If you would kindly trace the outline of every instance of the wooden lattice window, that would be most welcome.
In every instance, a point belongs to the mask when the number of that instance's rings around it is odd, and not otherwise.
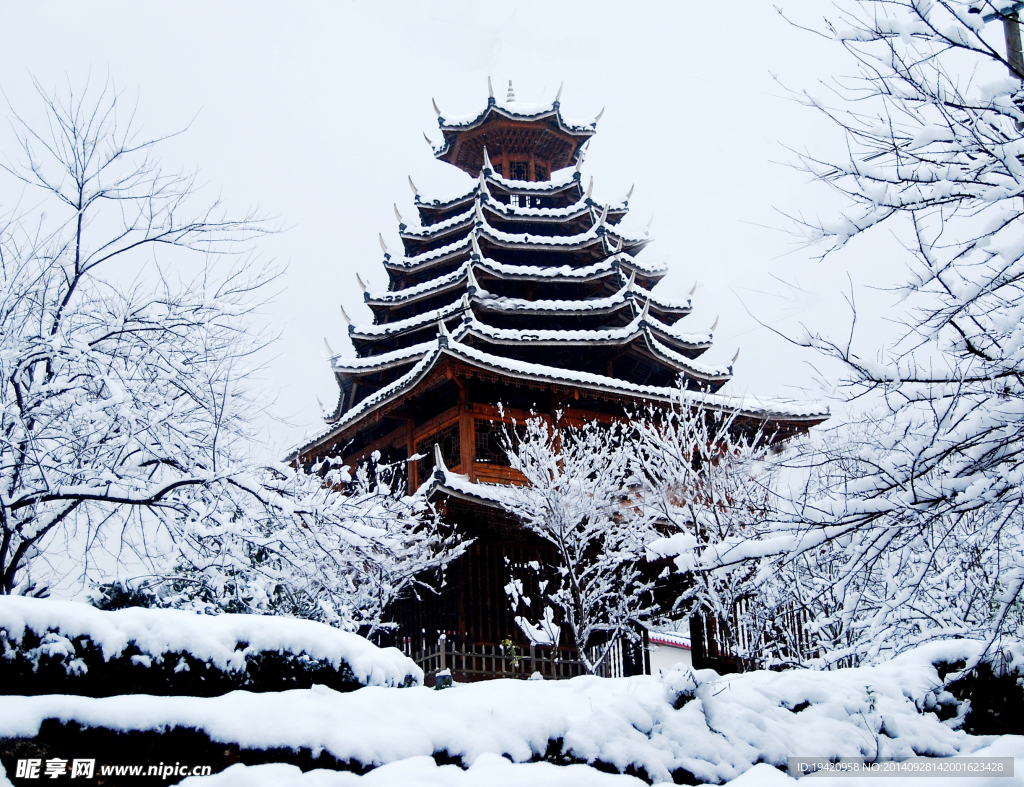
[[[544,181],[548,179],[548,172],[546,166],[538,164],[535,164],[534,169],[534,180],[539,181]]]
[[[510,174],[510,179],[515,180],[528,180],[529,167],[528,162],[520,161],[509,162]]]
[[[425,483],[433,472],[435,466],[434,459],[434,444],[440,445],[442,457],[447,467],[452,468],[461,463],[461,442],[458,422],[454,422],[441,430],[417,442],[416,452],[423,457],[417,461],[417,478],[419,486]]]
[[[475,462],[492,464],[504,466],[510,466],[510,460],[504,446],[505,442],[505,434],[513,434],[513,427],[508,424],[488,420],[474,419]],[[522,439],[526,433],[526,425],[515,425],[514,430],[515,438]]]

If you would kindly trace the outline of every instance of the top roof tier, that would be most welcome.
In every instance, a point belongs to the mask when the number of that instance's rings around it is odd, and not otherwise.
[[[531,105],[516,101],[510,81],[507,99],[500,105],[491,92],[485,110],[473,116],[452,118],[438,110],[439,125],[444,138],[443,145],[434,148],[434,157],[452,164],[476,178],[483,167],[485,147],[494,168],[499,174],[516,180],[531,181],[548,180],[552,172],[573,165],[579,161],[582,147],[596,131],[597,117],[590,123],[581,125],[565,121],[560,110],[561,87],[551,105]]]

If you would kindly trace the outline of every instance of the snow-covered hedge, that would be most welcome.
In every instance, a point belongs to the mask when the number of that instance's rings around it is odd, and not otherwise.
[[[823,672],[795,671],[719,676],[711,671],[676,670],[661,679],[650,676],[610,679],[585,676],[566,681],[491,681],[436,691],[421,687],[399,691],[375,686],[344,694],[323,687],[264,694],[236,692],[220,697],[2,697],[0,739],[34,739],[39,746],[48,746],[43,722],[108,730],[124,748],[137,736],[192,730],[215,744],[211,752],[236,746],[241,763],[267,762],[270,749],[278,761],[332,767],[362,770],[425,755],[470,767],[485,754],[504,755],[516,762],[588,763],[660,782],[726,782],[761,762],[784,767],[789,756],[867,757],[944,756],[973,753],[991,741],[954,728],[966,709],[941,688],[942,682],[935,665],[972,659],[983,645],[971,640],[926,645],[879,666]]]
[[[266,616],[231,614],[208,616],[181,611],[137,608],[103,612],[83,603],[5,596],[0,596],[0,686],[5,694],[74,694],[95,697],[129,694],[216,696],[238,689],[261,692],[310,687],[317,683],[342,692],[365,686],[410,686],[422,683],[423,672],[396,648],[380,649],[359,636],[309,621]]]

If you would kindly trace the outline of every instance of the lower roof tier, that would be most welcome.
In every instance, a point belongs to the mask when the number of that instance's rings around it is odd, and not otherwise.
[[[428,351],[405,373],[347,409],[341,401],[327,429],[294,452],[291,457],[306,457],[346,443],[374,424],[377,432],[384,427],[382,420],[409,417],[402,408],[410,399],[432,387],[462,376],[491,380],[513,386],[510,390],[550,387],[552,391],[561,390],[577,401],[588,398],[641,406],[646,403],[687,406],[700,406],[735,414],[742,418],[771,424],[774,428],[803,430],[826,419],[829,411],[815,405],[802,405],[726,396],[704,390],[686,390],[673,385],[662,386],[636,383],[596,373],[572,371],[500,356],[442,336],[432,343]]]

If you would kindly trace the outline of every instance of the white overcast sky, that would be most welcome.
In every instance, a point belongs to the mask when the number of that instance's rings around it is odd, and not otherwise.
[[[469,176],[433,159],[422,133],[439,138],[431,97],[449,114],[469,114],[485,106],[488,74],[502,94],[511,78],[520,101],[550,101],[563,81],[562,110],[569,118],[590,118],[606,107],[584,166],[599,199],[619,199],[636,183],[629,223],[640,230],[652,215],[655,241],[643,254],[670,262],[670,273],[658,289],[666,297],[683,297],[695,282],[694,313],[683,323],[697,332],[721,316],[709,362],[726,362],[741,348],[733,394],[821,399],[808,363],[817,359],[783,342],[754,319],[794,333],[801,320],[812,328],[841,330],[845,320],[841,296],[851,275],[865,324],[886,305],[888,297],[864,289],[893,283],[902,268],[892,245],[859,242],[823,264],[784,231],[784,213],[831,214],[841,203],[785,164],[795,158],[785,147],[823,151],[841,149],[839,133],[815,112],[798,104],[783,86],[826,94],[820,83],[852,70],[840,47],[785,24],[768,0],[635,2],[356,2],[330,2],[27,2],[4,4],[0,37],[0,82],[12,107],[33,105],[32,76],[45,87],[110,78],[137,100],[145,130],[155,135],[191,124],[188,132],[165,146],[164,161],[199,169],[201,183],[240,211],[256,205],[289,228],[261,244],[261,253],[288,266],[266,318],[282,334],[265,376],[280,421],[267,427],[265,448],[278,456],[322,425],[316,398],[333,407],[337,390],[325,360],[324,337],[336,351],[350,351],[338,304],[359,320],[369,320],[354,273],[380,288],[386,284],[377,234],[399,247],[392,203],[413,216],[409,174],[425,195],[447,195],[466,188]],[[819,0],[779,1],[789,16],[816,26],[826,6]]]

